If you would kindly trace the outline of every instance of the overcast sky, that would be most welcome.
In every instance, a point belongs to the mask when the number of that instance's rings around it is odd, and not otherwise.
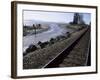
[[[43,21],[50,22],[54,22],[67,23],[74,21],[73,20],[74,13],[69,13],[65,12],[67,13],[63,12],[53,12],[39,11],[23,11],[23,17],[24,21],[29,20]],[[82,13],[83,17],[83,19],[85,22],[85,23],[89,24],[91,20],[91,15],[88,13]]]

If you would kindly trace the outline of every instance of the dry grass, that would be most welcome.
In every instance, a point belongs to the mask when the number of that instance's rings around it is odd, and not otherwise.
[[[54,44],[45,48],[37,50],[28,54],[29,55],[24,56],[23,61],[23,67],[24,69],[28,69],[41,68],[46,64],[57,55],[63,50],[66,48],[73,42],[82,34],[83,34],[86,29],[82,29],[84,30],[81,30],[72,34],[70,38],[57,42]]]

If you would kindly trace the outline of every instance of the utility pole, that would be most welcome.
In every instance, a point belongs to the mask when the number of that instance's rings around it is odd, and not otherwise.
[[[36,36],[37,32],[36,31],[36,26],[38,25],[33,24],[34,34],[34,43],[36,43]]]
[[[36,24],[34,28],[35,30],[35,38],[36,36],[36,29],[37,25]]]

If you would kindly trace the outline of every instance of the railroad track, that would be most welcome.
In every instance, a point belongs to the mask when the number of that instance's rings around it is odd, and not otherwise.
[[[60,53],[51,60],[41,68],[49,68],[62,67],[66,67],[81,66],[90,66],[91,65],[90,62],[91,62],[90,59],[90,29],[85,30],[76,40],[75,40],[66,48]]]
[[[74,61],[74,59],[70,58],[72,55],[73,58],[73,53],[70,51],[74,51],[75,53],[75,50],[74,49],[77,44],[84,43],[84,38],[85,34],[86,36],[85,40],[86,39],[85,43],[86,41],[87,43],[85,44],[88,44],[88,41],[89,36],[91,36],[86,32],[89,32],[87,28],[83,29],[79,31],[77,31],[73,33],[72,33],[70,37],[62,41],[57,42],[51,46],[49,46],[46,48],[40,49],[30,53],[23,57],[23,69],[30,69],[39,68],[43,68],[58,67],[66,67],[70,65],[64,65],[66,64],[64,63],[68,63],[68,60],[70,64],[71,63],[73,63],[71,62]],[[89,63],[88,57],[85,58],[87,58],[84,63],[88,63],[87,62]],[[69,59],[73,60],[72,61],[70,61]],[[85,51],[89,51],[88,49]],[[73,66],[73,64],[71,65],[69,66]],[[87,57],[89,55],[88,53]],[[88,64],[83,64],[86,65]],[[75,54],[77,54],[76,52]]]

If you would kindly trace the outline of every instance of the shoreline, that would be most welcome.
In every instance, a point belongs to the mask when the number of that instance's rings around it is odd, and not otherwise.
[[[46,28],[38,29],[36,30],[36,34],[41,33],[45,31],[47,31],[51,28],[48,26],[44,27]],[[35,30],[30,30],[25,33],[27,34],[22,36],[24,37],[31,35],[34,35],[35,34]],[[24,34],[24,33],[23,32],[23,34]]]
[[[62,25],[55,24],[54,26],[54,24],[50,24],[49,26],[48,24],[49,28],[48,29],[40,31],[41,32],[38,32],[36,36],[33,34],[28,35],[23,37],[23,41],[24,39],[23,43],[24,43],[23,47],[23,51],[25,51],[26,48],[29,47],[29,44],[33,44],[36,45],[39,41],[44,42],[48,41],[52,38],[56,38],[58,35],[58,37],[65,36],[67,32],[72,33],[74,33],[76,31],[66,27],[67,25],[66,24]],[[25,49],[24,50],[24,48],[25,48]]]
[[[82,34],[85,30],[84,28],[83,30],[82,30],[78,32],[72,33],[72,36],[71,37],[61,41],[59,41],[56,43],[52,45],[42,49],[37,50],[33,52],[31,52],[25,56],[24,55],[23,60],[24,64],[23,65],[24,69],[31,69],[38,68],[42,68],[42,66],[46,64],[47,63],[49,63],[47,62],[54,58],[54,56],[55,56],[61,52],[65,47],[66,49],[66,44],[68,46],[71,42]],[[29,59],[30,63],[26,63],[26,59]],[[43,60],[40,60],[40,56],[41,58]],[[40,63],[35,62],[37,61]],[[49,60],[48,58],[49,55]]]

